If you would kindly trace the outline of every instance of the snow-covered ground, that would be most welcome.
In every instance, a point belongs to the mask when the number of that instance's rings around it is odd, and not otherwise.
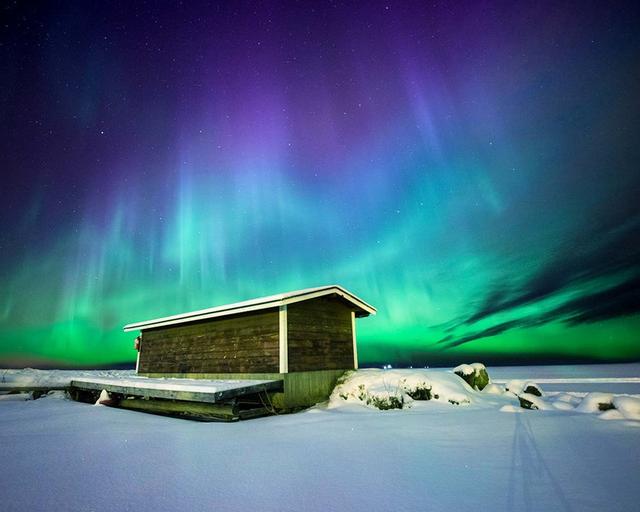
[[[604,396],[571,389],[586,379],[640,377],[640,365],[609,365],[605,373],[600,366],[578,367],[552,375],[542,367],[488,368],[494,383],[481,392],[472,390],[460,378],[445,370],[367,370],[358,372],[337,387],[330,401],[304,412],[233,423],[200,423],[72,402],[60,391],[36,400],[25,400],[26,395],[0,395],[0,511],[100,510],[213,510],[406,511],[475,509],[514,511],[635,511],[640,500],[640,421],[636,420],[640,384],[630,380],[624,393],[606,387],[607,381],[593,383]],[[534,400],[541,410],[523,410],[515,396],[502,390],[524,387],[537,379],[564,379],[563,388],[548,392],[546,384],[538,383],[544,394]],[[380,411],[366,397],[403,396],[403,409]],[[75,376],[48,372],[49,378],[34,369],[30,378],[69,380]],[[4,372],[4,380],[30,382],[24,372]],[[430,385],[431,401],[415,400],[409,395],[419,396]],[[615,409],[600,411],[602,400],[613,402]],[[99,376],[113,376],[118,372],[104,372]]]

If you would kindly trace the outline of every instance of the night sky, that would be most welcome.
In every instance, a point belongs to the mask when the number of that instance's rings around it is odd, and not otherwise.
[[[430,365],[477,360],[486,362],[601,361],[640,359],[640,18],[632,3],[580,2],[326,3],[194,2],[23,2],[2,2],[0,20],[0,365],[104,365],[135,361],[131,333],[122,333],[123,324],[318,285],[339,283],[378,308],[379,314],[358,321],[360,364]]]

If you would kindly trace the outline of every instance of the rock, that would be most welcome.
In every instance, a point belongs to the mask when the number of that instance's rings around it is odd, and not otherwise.
[[[540,397],[542,396],[542,392],[538,385],[537,384],[531,383],[527,383],[526,387],[524,389],[524,393],[532,394],[532,395]]]
[[[373,405],[380,410],[403,409],[405,405],[404,397],[401,395],[397,396],[391,395],[386,397],[372,396],[368,399],[366,403]]]
[[[614,401],[614,395],[609,393],[591,392],[582,398],[582,400],[575,410],[579,412],[590,413],[595,413],[616,408],[613,403]]]
[[[490,381],[487,370],[484,367],[476,371],[475,378],[475,386],[473,386],[479,390],[483,390]]]
[[[486,367],[480,363],[473,363],[472,365],[464,364],[460,365],[453,370],[455,374],[459,376],[469,384],[474,389],[481,391],[490,381]]]
[[[613,403],[609,402],[605,402],[603,403],[598,403],[598,409],[601,411],[605,411],[615,409],[615,407]]]
[[[532,402],[533,401],[527,399],[522,396],[517,397],[520,403],[520,406],[525,409],[536,410],[540,409]]]
[[[447,400],[449,401],[448,402],[453,405],[465,405],[470,403],[471,402],[467,399],[455,399],[451,398]]]
[[[526,393],[522,393],[517,396],[521,407],[525,409],[536,410],[556,410],[553,406],[541,398],[535,395]]]
[[[543,393],[539,385],[534,382],[516,379],[507,382],[505,386],[506,391],[519,395],[523,393],[527,393],[538,397],[542,397]]]
[[[413,389],[405,389],[405,391],[413,400],[422,401],[426,401],[431,400],[432,396],[432,390],[431,386],[427,385],[418,386]]]

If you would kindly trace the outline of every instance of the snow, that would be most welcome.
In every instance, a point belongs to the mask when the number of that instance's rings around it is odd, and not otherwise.
[[[31,398],[31,394],[29,393],[17,393],[13,394],[0,394],[0,401],[21,401],[30,400]]]
[[[0,370],[0,392],[4,388],[9,390],[12,386],[55,387],[62,387],[69,386],[72,380],[89,382],[103,385],[116,384],[121,386],[180,391],[206,392],[211,393],[228,390],[249,385],[253,385],[273,381],[259,380],[223,380],[160,378],[152,378],[137,376],[133,370],[107,370],[103,371],[79,370],[38,370],[29,368],[22,370]]]
[[[512,379],[530,380],[544,386],[546,392],[567,390],[569,384],[572,391],[586,393],[594,391],[611,392],[619,394],[630,394],[637,393],[640,378],[637,364],[604,364],[600,365],[561,365],[518,367],[490,367],[490,374],[492,382],[503,384]]]
[[[461,364],[453,369],[454,374],[455,373],[461,373],[466,376],[471,375],[475,373],[475,367],[469,364]]]
[[[399,394],[415,385],[430,384],[442,397],[428,401],[412,400],[406,409],[381,411],[353,397],[332,396],[330,401],[304,412],[233,423],[200,423],[105,407],[96,407],[63,399],[64,393],[57,390],[37,400],[25,400],[25,395],[0,395],[0,458],[4,467],[0,485],[0,511],[94,511],[133,510],[137,512],[173,510],[208,511],[326,511],[333,510],[376,511],[455,510],[466,507],[515,511],[635,511],[640,496],[640,386],[631,394],[610,393],[615,409],[582,413],[576,409],[589,395],[574,391],[568,382],[563,391],[546,392],[540,399],[552,408],[537,411],[521,409],[514,394],[497,390],[477,392],[449,370],[362,370],[342,382],[342,392],[352,393],[363,384],[368,393]],[[506,378],[535,382],[536,367],[524,367]],[[447,398],[466,397],[468,405],[452,405]],[[67,377],[49,373],[57,382]],[[585,379],[594,376],[585,370]]]
[[[538,390],[541,394],[542,391],[539,386],[535,383],[528,380],[514,379],[509,381],[504,385],[504,389],[513,393],[519,395],[529,388],[533,388]],[[500,383],[498,381],[494,383]]]
[[[610,409],[605,411],[599,415],[599,418],[605,420],[619,420],[624,419],[624,417],[618,410],[612,409]]]
[[[526,409],[524,409],[518,405],[519,406],[509,405],[505,405],[498,409],[502,412],[517,413],[524,413]]]
[[[478,362],[470,364],[463,364],[459,365],[453,369],[453,373],[461,373],[466,376],[471,375],[482,370],[487,370],[484,364]]]
[[[554,408],[552,404],[541,398],[536,395],[529,393],[519,393],[518,397],[531,403],[534,409],[543,411],[547,410],[551,410]]]
[[[96,406],[102,406],[104,405],[100,402],[105,402],[110,400],[111,398],[109,394],[106,390],[102,390],[100,393],[98,398],[94,404]]]
[[[452,404],[452,402],[462,405],[474,403],[480,404],[485,402],[483,395],[473,391],[471,387],[462,379],[453,373],[436,370],[418,369],[405,370],[398,369],[392,370],[364,369],[350,374],[345,381],[336,386],[330,398],[329,403],[330,408],[342,407],[345,403],[376,409],[376,400],[386,400],[393,396],[403,404],[403,408],[412,408],[426,403],[422,400],[414,400],[411,396],[416,390],[428,389],[433,397],[433,402]]]
[[[568,402],[561,400],[554,400],[551,405],[558,410],[569,411],[573,410],[575,406],[572,404]]]
[[[28,368],[24,369],[0,369],[0,391],[4,388],[9,388],[12,386],[26,386],[43,387],[47,386],[56,387],[64,387],[69,386],[71,380],[86,377],[92,378],[109,377],[123,378],[135,376],[135,370],[42,370]]]
[[[465,367],[474,368],[470,365],[461,365],[450,371],[420,369],[390,370],[366,369],[348,374],[336,387],[329,400],[328,408],[338,408],[346,405],[372,409],[409,409],[429,407],[437,407],[441,405],[487,407],[497,408],[504,412],[514,412],[514,408],[520,410],[519,398],[531,403],[533,409],[541,411],[557,411],[591,413],[599,414],[609,407],[619,408],[614,404],[620,403],[623,410],[618,414],[607,414],[601,419],[617,419],[640,420],[640,397],[597,392],[590,393],[568,392],[557,392],[543,393],[537,383],[524,379],[512,379],[505,384],[489,383],[482,392],[473,389],[453,372],[465,372]],[[415,400],[413,396],[416,389],[429,389],[432,400]],[[569,379],[566,384],[570,384],[575,380],[583,381],[589,379]],[[537,390],[541,396],[531,393],[532,389]]]
[[[217,380],[199,379],[155,378],[139,377],[120,378],[115,377],[101,378],[84,377],[72,379],[76,381],[108,386],[113,384],[126,387],[153,390],[166,390],[192,392],[213,393],[254,385],[272,382],[274,380]]]
[[[624,418],[632,420],[636,420],[640,421],[640,397],[624,396],[617,396],[613,398],[613,404],[615,408]]]
[[[638,363],[627,363],[623,364],[592,364],[562,365],[518,366],[490,367],[489,372],[493,381],[504,382],[513,379],[530,380],[544,384],[545,379],[558,379],[580,381],[599,379],[605,379],[613,381],[620,379],[634,378],[637,383],[640,378],[640,368]]]
[[[505,390],[505,387],[500,385],[496,383],[489,383],[482,391],[487,394],[492,394],[496,395],[503,394]]]
[[[595,413],[604,410],[602,407],[612,407],[613,395],[609,393],[594,392],[586,395],[582,400],[580,404],[576,407],[576,411],[588,413]]]

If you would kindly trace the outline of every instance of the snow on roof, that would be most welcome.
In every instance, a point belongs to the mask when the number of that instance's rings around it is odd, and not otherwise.
[[[141,330],[190,322],[212,318],[282,306],[293,303],[312,299],[323,296],[336,294],[354,306],[356,316],[361,317],[376,313],[376,309],[347,290],[337,285],[325,286],[300,290],[268,296],[186,313],[133,323],[124,326],[124,331]]]

